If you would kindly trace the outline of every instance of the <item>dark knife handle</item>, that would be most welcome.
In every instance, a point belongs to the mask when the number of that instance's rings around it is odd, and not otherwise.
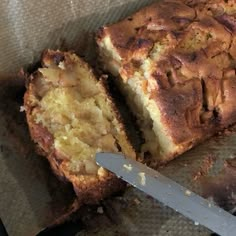
[[[0,236],[8,236],[8,234],[1,219],[0,217]]]

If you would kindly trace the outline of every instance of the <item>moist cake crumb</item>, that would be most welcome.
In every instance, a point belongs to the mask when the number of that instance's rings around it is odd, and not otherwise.
[[[132,165],[130,164],[125,164],[123,165],[124,169],[126,169],[128,171],[132,171]]]
[[[139,183],[143,186],[147,185],[146,184],[146,177],[144,172],[141,172],[137,175],[139,175],[140,179]]]
[[[190,196],[192,193],[190,190],[186,190],[185,193],[186,196]]]

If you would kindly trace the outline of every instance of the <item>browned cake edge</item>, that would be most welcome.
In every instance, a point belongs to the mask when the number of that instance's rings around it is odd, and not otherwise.
[[[33,108],[30,104],[30,96],[33,95],[35,74],[31,74],[27,79],[27,90],[24,96],[24,105],[26,112],[27,123],[28,123],[30,134],[33,140],[37,146],[37,151],[40,155],[45,156],[48,160],[54,173],[62,180],[71,182],[77,195],[78,199],[79,205],[84,204],[94,204],[118,191],[123,190],[125,186],[125,183],[110,172],[106,172],[104,176],[98,178],[93,176],[89,176],[77,178],[77,177],[69,172],[64,166],[64,162],[61,157],[61,153],[57,153],[59,152],[53,148],[53,144],[54,140],[52,135],[46,128],[39,124],[36,124],[32,118],[31,113]],[[125,146],[126,154],[130,152],[130,157],[135,159],[135,152],[132,146],[129,142],[126,133],[126,128],[120,115],[120,114],[116,108],[116,106],[111,94],[109,93],[108,88],[104,79],[103,78],[100,82],[107,96],[110,105],[115,115],[118,122],[121,127],[122,136],[125,140],[119,145]],[[90,70],[90,69],[85,62],[85,66]]]
[[[209,32],[214,29],[213,33],[217,32],[220,38],[225,32],[225,40],[228,40],[230,34],[235,35],[236,28],[232,17],[225,13],[221,16],[217,16],[213,21],[206,15],[215,14],[219,2],[219,7],[222,11],[224,5],[230,7],[233,1],[202,1],[198,3],[197,1],[170,1],[166,0],[155,3],[142,9],[130,16],[116,23],[100,28],[97,33],[97,39],[98,49],[100,56],[101,65],[105,71],[108,71],[118,77],[114,80],[119,84],[125,83],[127,78],[135,71],[135,63],[133,64],[134,68],[128,62],[132,59],[138,63],[138,58],[143,58],[150,51],[155,40],[155,32],[160,30],[173,32],[173,34],[176,38],[181,37],[182,24],[195,21],[197,16],[201,19],[206,16],[206,21],[201,22],[203,27],[207,27]],[[163,162],[167,162],[179,155],[223,129],[236,122],[236,111],[232,106],[232,102],[229,97],[236,92],[235,86],[235,68],[229,68],[230,76],[234,78],[227,78],[226,71],[222,72],[226,74],[222,80],[224,84],[227,94],[225,107],[220,106],[223,111],[221,118],[214,109],[211,119],[208,124],[201,124],[201,127],[191,127],[190,133],[183,127],[187,127],[184,114],[186,106],[199,104],[204,107],[206,92],[201,80],[196,81],[190,80],[185,83],[180,84],[170,91],[164,89],[160,89],[157,96],[153,99],[166,116],[161,120],[165,126],[169,128],[169,137],[171,137],[173,146],[175,151],[166,156]],[[231,55],[235,60],[235,48],[233,45],[236,37],[234,36],[231,44],[228,49]],[[194,119],[197,115],[197,111],[191,110],[191,108],[187,118]],[[195,63],[203,67],[205,62],[200,62],[201,58],[200,52]],[[110,48],[102,46],[106,37],[109,41]],[[148,33],[143,29],[147,26],[153,31],[149,38]],[[178,89],[185,85],[186,90],[178,94]],[[187,62],[187,55],[185,59],[184,63]],[[160,85],[165,82],[160,80]],[[175,18],[180,20],[175,22]],[[174,35],[174,30],[176,30],[176,35]],[[184,142],[187,138],[189,142]],[[174,44],[170,47],[175,48]],[[120,72],[120,66],[123,66]],[[193,89],[188,89],[192,86]]]

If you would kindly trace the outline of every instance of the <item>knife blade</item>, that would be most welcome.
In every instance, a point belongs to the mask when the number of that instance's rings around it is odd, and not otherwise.
[[[143,164],[131,159],[126,159],[123,155],[111,153],[96,153],[96,160],[97,164],[112,172],[122,179],[129,183],[135,187],[156,199],[160,202],[166,205],[182,214],[192,220],[223,236],[227,236],[236,235],[236,217],[217,206],[186,188],[182,186],[170,179],[164,176],[157,171],[150,168]]]

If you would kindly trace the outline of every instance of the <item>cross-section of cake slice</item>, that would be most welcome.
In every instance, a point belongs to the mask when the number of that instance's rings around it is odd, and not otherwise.
[[[166,162],[236,121],[236,78],[235,74],[236,56],[236,46],[235,42],[236,34],[236,6],[233,1],[173,1],[160,1],[142,9],[131,16],[117,23],[101,28],[97,35],[97,40],[102,66],[116,77],[116,81],[126,98],[130,107],[137,118],[143,133],[145,141],[142,147],[143,152],[149,152],[157,162]]]
[[[95,156],[96,152],[121,152],[129,158],[136,158],[136,154],[130,142],[121,116],[108,89],[106,79],[97,80],[93,73],[91,68],[81,59],[74,54],[69,52],[54,51],[48,50],[42,55],[42,66],[28,78],[27,90],[24,97],[24,102],[29,128],[32,138],[37,144],[40,153],[47,157],[55,173],[60,177],[72,183],[76,193],[81,203],[94,203],[116,191],[120,190],[123,184],[119,179],[101,167],[97,166],[95,160]]]

